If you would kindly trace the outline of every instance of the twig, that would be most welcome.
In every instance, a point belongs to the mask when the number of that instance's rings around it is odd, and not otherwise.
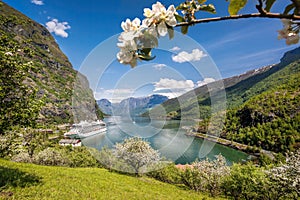
[[[260,14],[265,15],[266,13],[266,12],[263,8],[263,1],[262,0],[258,0],[259,4],[257,5],[256,6],[256,7]]]
[[[235,15],[219,17],[211,18],[199,19],[188,22],[182,22],[177,24],[176,27],[179,26],[185,26],[197,24],[201,23],[205,23],[219,21],[230,20],[234,19],[251,18],[272,18],[283,19],[300,20],[300,16],[296,15],[291,15],[276,13],[263,13],[265,14],[259,13],[254,13],[252,14],[247,14]]]
[[[298,11],[297,15],[298,14],[300,13],[300,1],[298,0],[291,0],[294,4],[296,8],[296,10]]]

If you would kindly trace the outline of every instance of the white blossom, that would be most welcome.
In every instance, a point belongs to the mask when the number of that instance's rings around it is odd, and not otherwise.
[[[285,39],[287,45],[296,44],[299,42],[299,37],[298,33],[295,32],[292,27],[292,21],[287,19],[283,19],[281,20],[283,24],[283,29],[279,30],[278,33],[278,39]]]
[[[129,32],[122,32],[119,37],[119,39],[118,37],[119,42],[124,42],[133,40],[141,35],[142,34],[138,31],[131,31]]]
[[[286,163],[280,166],[272,168],[271,169],[266,171],[266,173],[271,180],[273,182],[274,182],[276,187],[286,193],[285,194],[285,195],[289,193],[292,194],[294,191],[296,194],[300,194],[300,151],[298,148],[298,150],[290,155],[286,157]]]
[[[116,156],[134,169],[135,173],[139,174],[140,173],[142,168],[145,167],[149,166],[150,164],[154,164],[159,162],[160,160],[160,155],[158,151],[153,149],[148,142],[142,140],[138,138],[130,138],[125,140],[122,144],[118,143],[115,148],[115,154]]]
[[[175,16],[175,14],[179,14],[176,12],[176,7],[175,9],[174,5],[170,5],[167,11],[166,17],[167,15],[166,22],[169,26],[175,27],[173,26],[175,26],[177,22]]]
[[[116,45],[120,48],[120,52],[116,55],[120,63],[126,64],[130,64],[131,66],[135,66],[137,61],[138,56],[137,55],[137,45],[135,41],[135,39],[141,36],[142,34],[140,31],[141,24],[141,20],[137,18],[135,18],[132,22],[130,19],[126,19],[126,21],[121,23],[121,27],[125,31],[120,34],[119,39],[118,37],[119,43]]]
[[[281,19],[282,22],[284,26],[284,29],[289,29],[292,24],[291,20],[287,19]]]
[[[117,44],[120,49],[120,51],[117,55],[117,57],[120,63],[127,64],[132,64],[136,62],[137,57],[136,53],[137,49],[137,46],[134,40],[127,40]]]
[[[145,8],[144,11],[144,16],[147,18],[151,18],[154,14],[154,13],[151,9],[147,8]]]
[[[139,29],[141,22],[142,21],[138,18],[135,18],[132,22],[130,19],[126,19],[126,21],[121,23],[121,26],[124,31],[124,32],[137,31]]]
[[[299,42],[299,35],[295,33],[291,32],[292,33],[289,33],[286,39],[286,43],[287,45],[296,44]]]
[[[168,32],[168,29],[165,23],[160,23],[159,25],[158,23],[157,29],[160,36],[166,36]]]
[[[147,32],[156,38],[158,37],[158,33],[156,28],[155,25],[151,25],[151,26],[147,28]]]
[[[146,55],[143,55],[143,48],[154,48],[157,44],[157,40],[158,36],[165,36],[168,32],[168,28],[175,26],[177,22],[175,16],[177,13],[174,5],[169,6],[167,10],[160,2],[158,2],[152,5],[152,9],[146,8],[144,10],[144,16],[146,17],[142,22],[138,17],[133,20],[127,19],[121,23],[121,27],[123,31],[118,38],[119,42],[117,45],[120,49],[120,51],[117,55],[119,62],[125,64],[130,64],[133,68],[136,64],[138,59],[142,59],[151,56],[151,52]],[[142,52],[140,54],[137,52]]]
[[[158,3],[152,5],[152,10],[148,9],[150,8],[145,8],[144,11],[144,16],[147,18],[142,23],[148,26],[155,24],[157,25],[157,29],[160,36],[165,36],[167,33],[167,25],[173,27],[176,25],[176,21],[175,14],[177,14],[176,9],[174,6],[175,5],[170,5],[167,10],[160,2],[156,2]]]
[[[3,55],[12,56],[13,56],[13,53],[11,52],[7,52]]]

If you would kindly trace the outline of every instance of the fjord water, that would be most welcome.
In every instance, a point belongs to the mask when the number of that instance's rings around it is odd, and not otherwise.
[[[200,160],[207,158],[214,159],[216,155],[221,154],[226,158],[228,164],[232,164],[234,162],[240,162],[248,159],[248,155],[244,153],[231,148],[201,139],[189,136],[186,135],[186,128],[193,125],[194,121],[187,121],[183,122],[178,120],[155,120],[141,117],[127,118],[116,116],[103,119],[107,125],[107,132],[87,138],[82,141],[83,145],[101,150],[104,146],[111,148],[117,143],[121,143],[125,139],[129,137],[140,137],[149,142],[154,149],[159,150],[161,156],[173,161],[177,164],[182,164],[191,163],[197,159]]]

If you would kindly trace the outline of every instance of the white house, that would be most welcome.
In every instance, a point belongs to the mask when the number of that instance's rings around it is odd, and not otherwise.
[[[70,146],[76,147],[81,146],[81,140],[77,139],[62,139],[59,141],[59,145],[63,146],[67,146],[72,145]]]

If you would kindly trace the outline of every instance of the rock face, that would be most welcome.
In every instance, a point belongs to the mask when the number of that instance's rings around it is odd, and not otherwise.
[[[111,115],[112,113],[112,103],[107,99],[100,99],[102,100],[97,100],[97,103],[99,107],[103,112],[104,113],[108,115]]]
[[[90,113],[95,113],[96,106],[92,91],[90,90],[88,81],[83,75],[74,70],[68,59],[60,49],[52,36],[46,28],[40,24],[30,19],[21,13],[4,3],[0,2],[0,37],[6,37],[15,42],[24,50],[30,51],[32,52],[31,56],[26,58],[28,60],[33,62],[35,70],[30,72],[25,84],[29,84],[37,90],[37,96],[45,101],[44,105],[41,110],[38,121],[44,124],[73,122],[82,118],[73,116],[81,113],[82,109],[86,111],[84,119],[85,118],[95,119],[95,115]],[[76,89],[73,88],[75,84]]]
[[[123,100],[119,103],[112,104],[109,100],[105,99],[98,100],[97,102],[99,106],[99,107],[105,114],[112,115],[118,115],[125,116],[123,115],[135,116],[139,115],[156,106],[168,100],[167,96],[157,95],[155,94],[147,97],[133,98],[134,97],[128,98]]]

